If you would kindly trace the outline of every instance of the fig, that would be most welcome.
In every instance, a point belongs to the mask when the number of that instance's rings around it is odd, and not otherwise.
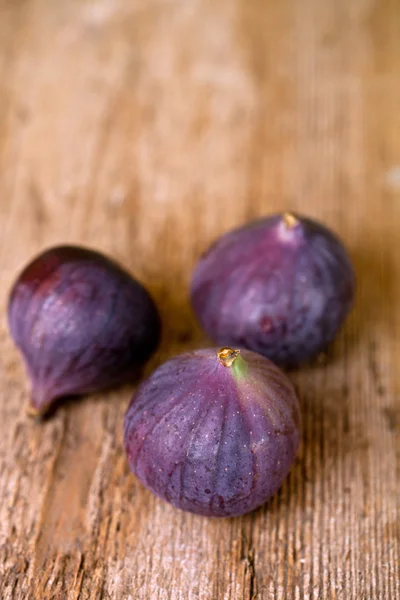
[[[325,226],[311,219],[290,213],[262,219],[225,234],[202,256],[194,272],[191,285],[191,299],[194,310],[203,328],[213,341],[221,345],[245,347],[262,354],[281,366],[292,367],[317,355],[332,342],[352,305],[355,291],[355,274],[349,257],[341,241]]]
[[[288,474],[296,456],[299,444],[300,410],[294,388],[287,376],[269,360],[249,350],[218,349],[213,348],[184,353],[171,359],[158,368],[137,390],[125,415],[124,430],[124,444],[131,470],[148,489],[177,508],[204,515],[226,517],[244,514],[265,503],[278,489]]]
[[[57,398],[69,395],[78,395],[101,390],[128,380],[156,349],[160,336],[160,320],[155,304],[144,287],[119,265],[99,252],[76,246],[59,246],[47,250],[32,260],[18,277],[11,290],[8,308],[8,318],[10,331],[16,345],[22,354],[31,383],[31,412],[44,413]]]

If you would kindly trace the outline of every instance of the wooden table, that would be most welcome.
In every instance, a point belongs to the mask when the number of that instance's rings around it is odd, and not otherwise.
[[[396,0],[96,0],[0,0],[0,287],[1,299],[0,360],[0,599],[237,600],[246,599],[399,600],[399,566],[400,220],[400,3]],[[348,245],[358,273],[358,303],[328,355],[292,374],[300,394],[304,421],[302,451],[288,481],[267,506],[243,518],[214,520],[182,513],[154,498],[130,475],[121,445],[123,416],[132,387],[63,404],[50,420],[40,423],[26,416],[28,392],[23,366],[7,332],[5,309],[8,291],[17,271],[40,249],[62,242],[82,243],[102,250],[120,260],[149,287],[159,305],[164,324],[163,344],[147,372],[174,353],[208,343],[196,324],[186,296],[191,270],[202,250],[221,233],[258,216],[287,208],[319,218],[338,231]]]

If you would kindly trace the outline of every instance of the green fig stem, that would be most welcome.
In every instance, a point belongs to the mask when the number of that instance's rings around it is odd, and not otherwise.
[[[290,230],[294,228],[298,223],[299,222],[296,216],[289,212],[285,212],[283,215],[283,220],[286,228]]]
[[[228,368],[232,368],[233,375],[238,379],[244,376],[247,372],[247,363],[245,362],[240,354],[240,349],[233,349],[226,347],[219,349],[218,356],[218,360],[223,366]]]

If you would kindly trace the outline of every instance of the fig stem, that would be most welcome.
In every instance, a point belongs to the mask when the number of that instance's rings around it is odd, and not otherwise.
[[[30,417],[34,418],[39,417],[43,415],[43,411],[31,405],[27,405],[29,406],[26,406],[26,414]]]
[[[232,368],[232,373],[237,381],[246,375],[248,367],[246,361],[241,357],[239,349],[233,349],[226,347],[220,349],[218,353],[218,359],[221,364],[226,367]]]
[[[298,219],[293,214],[289,212],[285,212],[283,215],[283,220],[286,228],[290,230],[294,228],[298,223]]]
[[[236,350],[226,347],[219,349],[218,355],[218,359],[221,364],[226,367],[231,367],[239,355],[240,354],[240,350],[236,349]]]

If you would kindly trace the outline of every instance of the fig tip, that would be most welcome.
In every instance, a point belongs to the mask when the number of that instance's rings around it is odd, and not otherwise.
[[[45,411],[36,407],[31,404],[30,404],[26,406],[26,413],[29,417],[34,418],[42,417],[44,415]]]

